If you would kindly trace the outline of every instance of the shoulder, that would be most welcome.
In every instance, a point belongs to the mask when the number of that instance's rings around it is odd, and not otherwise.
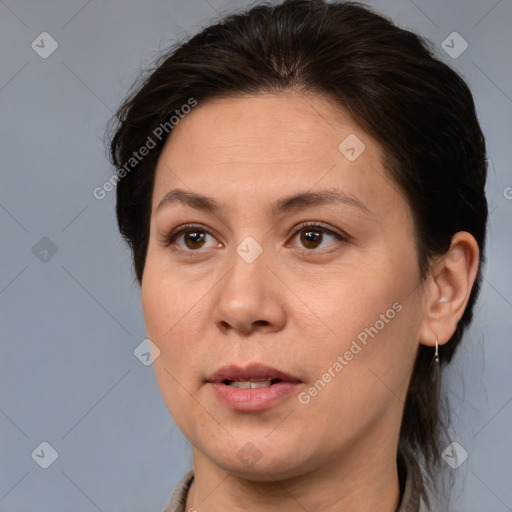
[[[163,512],[185,512],[185,508],[186,498],[188,491],[192,483],[194,476],[194,472],[192,467],[185,474],[178,483],[175,488]]]

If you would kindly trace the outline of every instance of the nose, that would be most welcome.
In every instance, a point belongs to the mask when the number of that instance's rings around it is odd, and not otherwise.
[[[253,332],[266,333],[272,333],[280,330],[285,326],[287,316],[283,294],[283,286],[268,267],[269,260],[265,251],[255,260],[249,263],[234,251],[232,259],[232,266],[217,288],[212,314],[214,323],[221,332],[225,334],[232,330],[247,336]]]

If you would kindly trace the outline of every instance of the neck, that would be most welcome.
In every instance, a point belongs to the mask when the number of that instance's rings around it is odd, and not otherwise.
[[[264,510],[268,512],[295,512],[299,510],[321,510],[325,512],[368,512],[378,510],[382,512],[395,512],[399,501],[399,483],[396,459],[396,446],[384,447],[380,450],[375,450],[371,443],[357,444],[348,450],[334,455],[331,459],[320,466],[287,479],[275,481],[259,481],[251,480],[237,476],[233,471],[226,471],[216,465],[202,454],[194,449],[194,480],[187,497],[186,510],[207,510],[211,512],[232,512],[241,511],[248,512]]]

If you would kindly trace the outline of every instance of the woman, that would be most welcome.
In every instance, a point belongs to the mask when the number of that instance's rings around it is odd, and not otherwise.
[[[450,441],[442,436],[445,425],[440,409],[439,382],[441,368],[450,361],[469,322],[479,289],[487,220],[485,143],[468,86],[455,72],[434,57],[423,40],[359,4],[301,0],[289,0],[277,6],[263,5],[227,18],[166,53],[119,110],[111,144],[112,161],[118,170],[117,215],[120,231],[131,247],[158,384],[172,417],[193,446],[194,465],[175,490],[165,511],[295,510],[406,512],[443,509],[433,475],[440,470],[440,455]]]

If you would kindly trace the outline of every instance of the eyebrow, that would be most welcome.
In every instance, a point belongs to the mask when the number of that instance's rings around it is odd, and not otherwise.
[[[343,204],[354,207],[369,215],[375,215],[361,201],[351,194],[335,189],[323,189],[316,191],[308,191],[285,197],[277,200],[269,205],[269,213],[273,216],[313,206],[329,204]],[[164,196],[156,208],[157,213],[163,206],[171,204],[182,204],[190,207],[196,209],[209,212],[218,212],[219,206],[213,198],[181,189],[173,189]]]

